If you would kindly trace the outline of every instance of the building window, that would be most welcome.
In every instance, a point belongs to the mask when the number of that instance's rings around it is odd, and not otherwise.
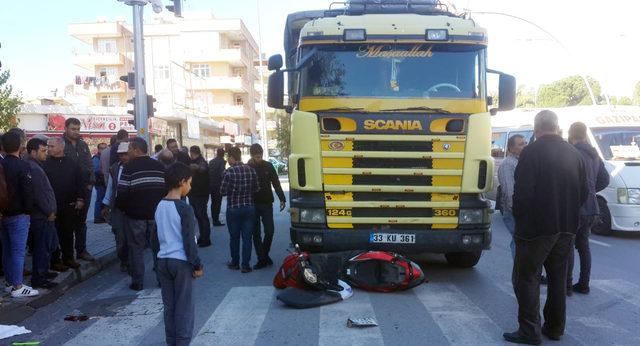
[[[238,77],[242,77],[244,74],[244,69],[242,68],[234,68],[233,71],[233,76]]]
[[[118,96],[110,95],[104,95],[102,96],[101,97],[101,106],[106,107],[116,107],[120,106],[120,99]]]
[[[98,68],[98,76],[101,77],[107,77],[111,79],[116,77],[118,73],[118,68],[113,66],[104,66]]]
[[[161,65],[159,66],[155,66],[154,73],[154,78],[157,79],[169,79],[170,77],[170,70],[168,65]]]
[[[237,96],[239,95],[235,96],[235,105],[240,106],[244,104],[244,101],[242,96]]]
[[[116,40],[112,39],[99,39],[97,43],[99,53],[117,53],[117,44]]]
[[[193,64],[192,66],[192,70],[195,75],[201,77],[210,77],[210,66],[207,64]]]

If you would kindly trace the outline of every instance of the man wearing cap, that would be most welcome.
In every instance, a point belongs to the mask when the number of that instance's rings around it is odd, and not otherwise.
[[[113,233],[115,237],[117,254],[120,261],[120,268],[122,272],[128,271],[128,252],[127,241],[124,229],[124,215],[122,211],[115,206],[115,202],[117,194],[117,189],[119,180],[122,173],[123,167],[129,160],[128,152],[129,146],[129,142],[119,142],[117,150],[118,161],[111,166],[107,178],[107,187],[104,199],[102,201],[102,215],[105,219],[109,219],[109,214]]]

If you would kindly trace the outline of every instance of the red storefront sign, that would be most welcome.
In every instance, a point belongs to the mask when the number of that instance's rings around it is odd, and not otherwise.
[[[106,116],[98,115],[75,115],[53,114],[47,114],[48,118],[47,131],[64,131],[64,127],[65,121],[69,118],[77,118],[81,124],[80,132],[111,132],[115,133],[121,129],[124,129],[130,132],[135,132],[135,127],[128,122],[133,119],[133,116],[114,116],[110,115]]]

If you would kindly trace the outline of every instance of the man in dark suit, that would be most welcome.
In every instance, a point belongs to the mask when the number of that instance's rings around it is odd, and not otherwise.
[[[225,226],[220,220],[219,217],[221,209],[222,197],[220,189],[222,179],[226,166],[226,162],[224,159],[225,152],[223,148],[218,148],[216,152],[216,157],[209,162],[209,185],[211,193],[211,216],[214,226]]]
[[[564,141],[559,135],[558,116],[554,113],[545,109],[536,115],[534,125],[536,141],[522,151],[515,173],[515,184],[513,200],[513,213],[516,223],[514,236],[516,247],[512,281],[519,306],[518,315],[519,329],[512,333],[504,333],[504,338],[510,342],[536,345],[541,343],[541,334],[558,341],[564,332],[566,317],[566,287],[568,260],[574,236],[578,226],[581,206],[588,196],[585,166],[580,154],[572,145]],[[542,327],[539,314],[540,296],[540,280],[543,265],[548,275],[548,292],[544,310],[544,324]]]

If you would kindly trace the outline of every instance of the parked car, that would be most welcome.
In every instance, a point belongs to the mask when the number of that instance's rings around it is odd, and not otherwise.
[[[268,160],[274,167],[276,170],[278,174],[284,174],[288,172],[288,168],[287,164],[275,158],[271,157]]]

